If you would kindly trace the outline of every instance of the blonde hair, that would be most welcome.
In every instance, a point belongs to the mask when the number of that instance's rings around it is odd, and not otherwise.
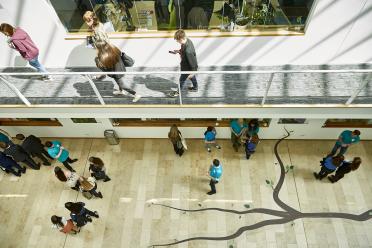
[[[86,11],[83,16],[83,20],[86,22],[90,22],[88,21],[93,20],[92,27],[93,28],[94,28],[99,25],[100,22],[97,17],[95,13],[91,11]]]

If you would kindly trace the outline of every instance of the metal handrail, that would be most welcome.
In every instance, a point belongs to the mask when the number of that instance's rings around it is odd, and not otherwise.
[[[115,72],[104,72],[100,71],[94,72],[55,72],[41,73],[37,72],[7,73],[0,72],[0,76],[23,76],[58,75],[95,75],[99,74],[114,75],[132,75],[155,74],[200,74],[256,74],[289,73],[371,73],[372,69],[342,69],[338,70],[334,69],[331,70],[322,69],[318,70],[252,70],[246,71],[248,70],[242,71],[137,71]]]

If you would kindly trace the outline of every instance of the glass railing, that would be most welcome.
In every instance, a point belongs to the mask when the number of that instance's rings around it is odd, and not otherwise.
[[[145,69],[133,68],[137,71],[127,72],[109,72],[105,78],[93,81],[93,76],[100,76],[103,72],[54,72],[48,73],[53,79],[49,81],[43,81],[41,73],[24,72],[0,73],[0,81],[3,85],[0,89],[0,104],[4,106],[24,104],[28,106],[36,105],[40,106],[47,105],[134,105],[138,104],[151,106],[162,105],[193,105],[210,106],[223,105],[266,106],[277,105],[330,106],[346,106],[352,104],[358,104],[363,105],[372,104],[372,69],[328,70],[263,70],[241,71],[220,71],[214,70],[182,73],[195,73],[198,83],[198,91],[192,91],[188,89],[191,85],[191,80],[186,80],[184,89],[180,91],[179,81],[180,71],[149,71]],[[132,94],[117,93],[118,87],[114,80],[108,76],[112,74],[123,74],[125,86],[143,97],[134,103]],[[171,94],[177,91],[181,94],[175,96]]]

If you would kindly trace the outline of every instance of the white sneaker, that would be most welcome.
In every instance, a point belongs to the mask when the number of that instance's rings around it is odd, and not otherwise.
[[[128,96],[129,94],[127,91],[123,90],[121,91],[124,96]]]
[[[138,94],[134,95],[134,97],[132,101],[133,102],[137,102],[142,96]]]
[[[116,90],[112,92],[114,93],[112,94],[117,95],[123,95],[123,92],[120,90]]]
[[[42,76],[41,80],[42,79],[44,81],[50,81],[54,80],[54,78],[50,76],[46,75],[47,76]]]

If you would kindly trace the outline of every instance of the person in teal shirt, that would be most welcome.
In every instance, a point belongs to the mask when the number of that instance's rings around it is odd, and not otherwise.
[[[0,130],[0,142],[4,142],[6,144],[13,143],[11,139],[11,137],[8,133],[1,129]]]
[[[349,131],[351,130],[346,130],[341,133],[332,150],[330,154],[327,155],[327,157],[335,155],[338,149],[340,149],[338,155],[342,155],[345,154],[349,146],[353,145],[352,144],[360,142],[360,134],[361,134],[359,130]]]
[[[79,160],[77,159],[72,159],[69,157],[69,153],[62,145],[60,141],[54,140],[56,141],[47,141],[45,144],[48,153],[51,157],[56,159],[63,164],[66,168],[72,172],[75,172],[75,170],[71,167],[69,163],[73,163]]]
[[[239,147],[241,146],[240,139],[241,136],[248,126],[244,121],[243,119],[232,119],[230,122],[231,138],[232,144],[235,151],[238,152]]]
[[[211,195],[212,195],[216,193],[216,189],[215,184],[217,184],[219,181],[222,175],[223,169],[222,170],[222,165],[219,160],[215,159],[214,158],[213,163],[210,167],[208,172],[211,179],[210,182],[211,191],[210,191],[206,194]]]

